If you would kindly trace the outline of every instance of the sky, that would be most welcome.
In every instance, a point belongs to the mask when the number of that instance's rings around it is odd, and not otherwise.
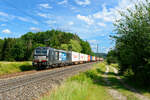
[[[83,40],[87,40],[90,44],[92,48],[92,50],[96,53],[97,43],[99,48],[98,52],[101,52],[106,53],[111,49],[113,48],[115,43],[114,42],[109,36],[115,34],[115,28],[113,24],[117,20],[121,18],[121,17],[118,12],[118,10],[124,11],[128,8],[133,9],[135,3],[140,2],[145,0],[90,0],[0,0],[0,38],[4,39],[5,38],[11,37],[16,38],[30,31],[32,32],[47,31],[45,30],[58,29],[66,32],[70,32],[76,34],[82,38]]]

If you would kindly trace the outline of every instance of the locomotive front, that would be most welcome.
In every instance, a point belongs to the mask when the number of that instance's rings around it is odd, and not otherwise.
[[[48,58],[49,48],[45,47],[39,47],[35,49],[33,59],[33,64],[32,62],[33,66],[36,66],[38,68],[43,68],[41,67],[46,68],[44,67],[48,65]]]

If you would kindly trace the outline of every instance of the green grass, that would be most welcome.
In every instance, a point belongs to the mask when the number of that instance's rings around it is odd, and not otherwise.
[[[127,70],[124,74],[124,76],[120,76],[124,81],[124,82],[137,90],[139,90],[137,91],[144,95],[150,98],[150,87],[146,87],[143,85],[142,85],[140,81],[139,82],[137,78],[136,80],[133,76],[132,78],[133,72],[131,70]],[[116,67],[114,68],[119,69],[119,65],[117,64],[111,64],[111,66]],[[113,75],[112,77],[114,77]]]
[[[28,61],[24,62],[0,62],[0,75],[8,74],[13,73],[25,71],[34,69],[34,67],[32,67],[32,62]]]
[[[129,90],[117,79],[115,73],[114,75],[113,69],[110,68],[110,72],[108,74],[108,80],[109,80],[111,84],[109,85],[105,83],[103,75],[104,74],[106,69],[105,67],[106,63],[104,62],[105,63],[95,64],[92,69],[93,70],[86,71],[88,72],[81,73],[70,78],[66,81],[61,86],[57,87],[54,89],[47,95],[41,98],[40,100],[114,100],[112,96],[108,93],[108,89],[112,88],[116,90],[122,94],[123,95],[127,97],[127,100],[140,100],[135,96],[134,92],[133,92]],[[145,95],[147,95],[146,93]]]
[[[140,84],[140,81],[139,83],[134,81],[137,80],[131,77],[127,77],[121,76],[121,78],[123,78],[126,83],[131,86],[137,90],[139,90],[137,91],[144,95],[150,98],[150,88],[148,87],[146,87]]]
[[[123,95],[127,97],[127,100],[140,100],[133,94],[135,93],[129,90],[117,79],[115,74],[114,73],[112,68],[110,68],[110,72],[108,74],[108,79],[111,83],[111,87],[116,90],[123,94]]]
[[[105,83],[104,82],[102,79],[102,77],[96,76],[99,74],[97,70],[97,69],[101,69],[99,68],[105,65],[103,64],[97,64],[95,65],[94,65],[93,69],[89,71],[82,73],[80,73],[80,74],[70,78],[62,85],[59,87],[53,90],[52,91],[49,96],[46,96],[41,99],[42,100],[113,100],[113,98],[108,94],[106,89],[108,88],[104,86]],[[101,85],[102,83],[103,85]]]

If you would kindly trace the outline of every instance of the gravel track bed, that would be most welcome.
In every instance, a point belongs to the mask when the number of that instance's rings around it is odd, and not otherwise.
[[[15,77],[27,74],[32,74],[38,72],[35,70],[29,70],[31,71],[26,71],[13,73],[9,74],[0,75],[0,80],[3,79]]]
[[[33,100],[38,98],[43,94],[48,92],[53,86],[61,84],[63,81],[65,79],[70,76],[74,75],[81,71],[85,71],[92,67],[93,63],[87,63],[89,64],[85,64],[70,66],[66,68],[55,69],[53,70],[42,72],[37,73],[28,75],[15,78],[13,78],[5,80],[0,80],[0,100]]]

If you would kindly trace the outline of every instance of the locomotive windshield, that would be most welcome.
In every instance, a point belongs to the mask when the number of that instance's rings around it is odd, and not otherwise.
[[[47,49],[45,48],[38,48],[35,50],[35,54],[40,55],[47,55]]]

